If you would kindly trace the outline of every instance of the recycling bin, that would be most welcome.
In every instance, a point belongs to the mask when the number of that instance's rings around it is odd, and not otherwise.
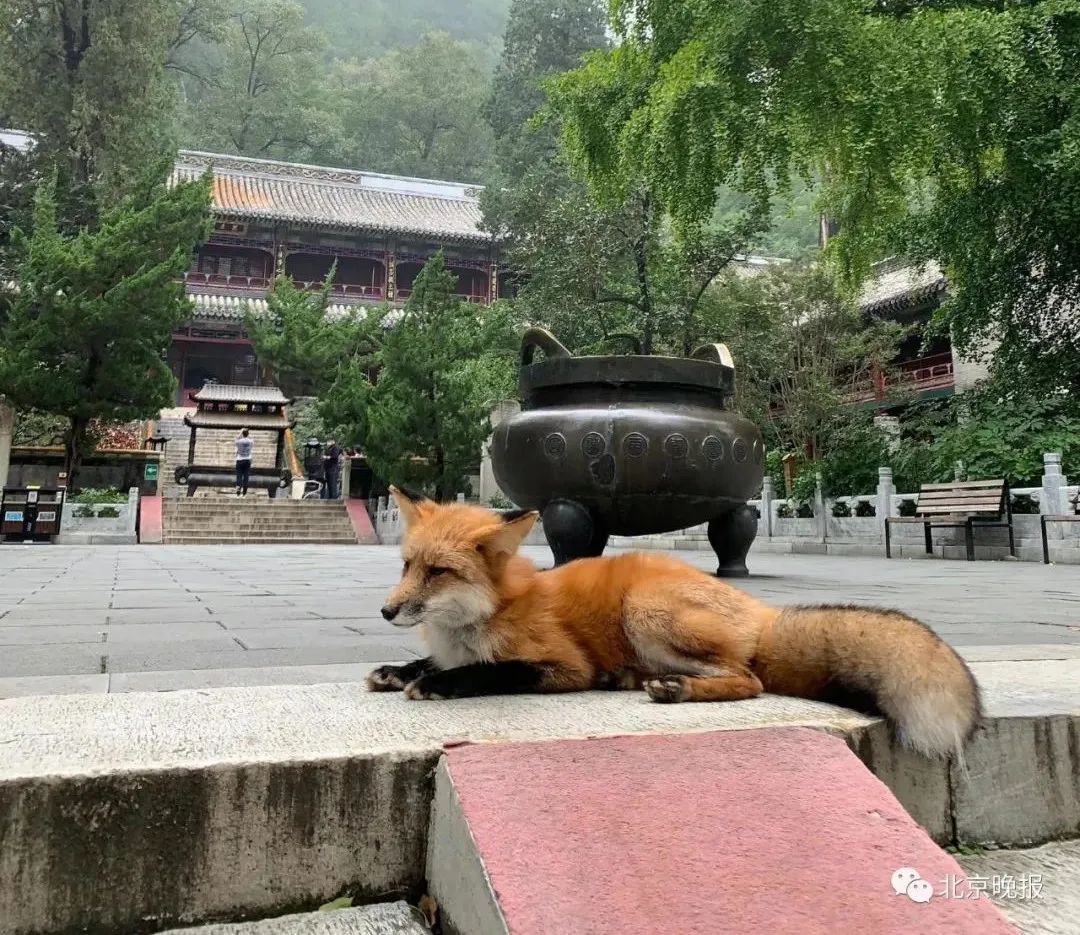
[[[24,487],[4,487],[0,507],[0,540],[7,542],[51,542],[60,530],[66,487],[44,487],[28,486]]]

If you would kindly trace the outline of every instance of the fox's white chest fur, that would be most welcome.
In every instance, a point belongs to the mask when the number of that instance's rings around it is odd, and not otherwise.
[[[486,623],[494,611],[491,601],[483,595],[470,589],[453,590],[443,598],[430,601],[423,613],[424,634],[433,660],[440,669],[454,668],[475,663],[489,663],[495,661],[497,645]]]
[[[426,629],[427,640],[432,658],[440,669],[454,668],[475,663],[489,663],[495,661],[495,645],[488,635],[486,626],[461,627],[449,628],[428,625]]]

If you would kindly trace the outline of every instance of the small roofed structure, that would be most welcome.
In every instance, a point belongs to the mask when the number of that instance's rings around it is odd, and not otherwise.
[[[191,398],[197,405],[196,412],[184,417],[184,422],[191,430],[188,453],[188,464],[176,468],[176,482],[187,485],[189,498],[200,486],[227,487],[233,486],[235,464],[196,464],[196,443],[198,430],[231,430],[238,433],[243,427],[252,432],[272,432],[276,434],[275,464],[273,468],[252,467],[249,486],[267,489],[270,497],[275,498],[278,490],[288,488],[292,480],[291,472],[285,466],[285,435],[296,424],[288,418],[286,407],[292,402],[278,387],[235,385],[208,383]]]

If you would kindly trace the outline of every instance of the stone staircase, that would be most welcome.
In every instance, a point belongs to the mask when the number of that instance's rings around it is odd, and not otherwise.
[[[245,499],[221,493],[217,498],[176,497],[164,500],[163,523],[163,543],[180,545],[231,544],[329,544],[356,545],[358,540],[343,501],[268,499],[264,492],[252,493]]]

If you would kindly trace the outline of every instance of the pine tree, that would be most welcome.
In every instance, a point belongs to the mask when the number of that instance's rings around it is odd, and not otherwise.
[[[481,446],[489,432],[488,411],[494,397],[505,394],[507,375],[513,372],[512,359],[514,340],[504,308],[478,309],[454,295],[456,277],[446,269],[441,253],[431,259],[417,278],[400,322],[387,330],[379,358],[380,369],[375,386],[363,382],[367,377],[354,369],[349,380],[344,374],[331,393],[323,415],[327,422],[341,424],[343,412],[363,412],[363,449],[373,469],[380,476],[396,483],[412,484],[430,491],[439,499],[449,499],[464,489],[466,474],[479,462]]]
[[[339,366],[356,358],[369,359],[378,343],[377,316],[370,316],[361,308],[345,318],[328,315],[332,285],[336,270],[335,263],[319,289],[306,290],[299,287],[285,274],[278,277],[267,299],[267,312],[264,316],[248,313],[245,317],[245,327],[259,361],[273,372],[274,379],[288,395],[307,395],[322,396],[334,381]]]
[[[159,170],[103,214],[97,227],[66,235],[58,229],[55,179],[41,186],[36,197],[32,233],[14,232],[12,248],[16,256],[8,317],[0,325],[0,391],[17,406],[53,413],[68,419],[65,465],[69,485],[74,487],[84,454],[92,445],[90,427],[93,420],[126,421],[153,416],[171,401],[175,383],[165,358],[172,331],[191,315],[181,278],[197,245],[209,235],[210,178],[170,188]]]
[[[558,146],[557,131],[552,123],[532,127],[530,122],[546,105],[546,95],[542,85],[546,79],[579,66],[587,52],[608,46],[606,33],[607,5],[603,0],[514,0],[511,6],[500,60],[493,77],[487,114],[495,135],[498,167],[507,180],[517,181],[531,171],[557,162]]]

